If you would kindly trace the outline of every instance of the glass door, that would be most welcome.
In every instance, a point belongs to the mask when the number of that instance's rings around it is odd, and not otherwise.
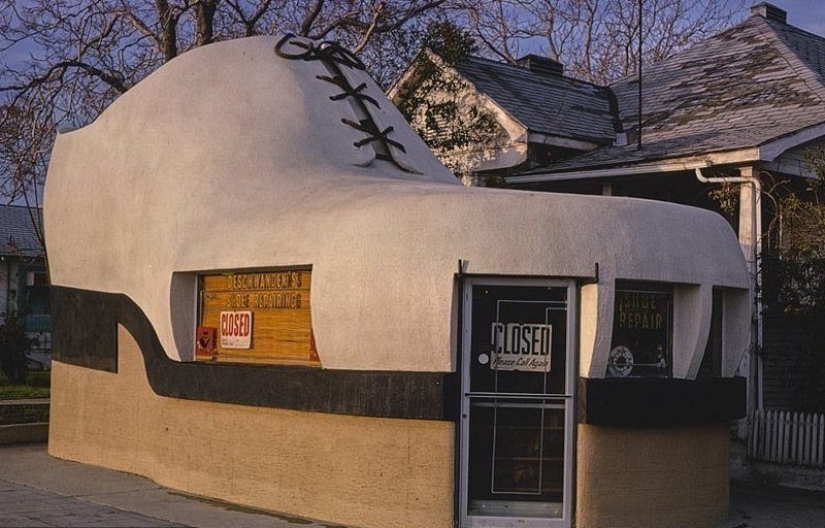
[[[573,282],[524,280],[470,279],[465,283],[462,364],[462,411],[460,431],[460,522],[462,528],[552,527],[571,526],[572,431],[573,342],[575,287]]]

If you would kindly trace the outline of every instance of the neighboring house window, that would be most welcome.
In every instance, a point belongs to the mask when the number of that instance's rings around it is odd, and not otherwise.
[[[26,285],[30,287],[35,286],[48,286],[47,275],[45,271],[28,271],[26,277]]]
[[[672,371],[673,288],[665,285],[651,283],[624,281],[617,281],[616,286],[612,340],[607,372],[607,377],[671,377]]]
[[[51,318],[50,293],[47,272],[38,265],[32,265],[21,268],[18,286],[17,307],[20,314],[23,318],[26,331],[31,334],[40,333],[47,333],[51,331]]]

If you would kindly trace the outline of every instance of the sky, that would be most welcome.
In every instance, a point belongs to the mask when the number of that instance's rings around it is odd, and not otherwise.
[[[825,36],[825,0],[769,0],[770,3],[784,10],[788,13],[788,23],[791,25],[821,36]],[[749,6],[742,13],[743,17],[749,15]],[[752,5],[760,2],[755,1],[748,4]]]
[[[825,37],[825,0],[766,0],[784,10],[788,13],[788,23],[807,31]],[[3,59],[13,64],[26,58],[30,52],[31,46],[19,45],[5,52]],[[750,14],[750,6],[760,3],[764,0],[745,0],[745,6],[738,13],[734,14],[731,25],[739,23]]]

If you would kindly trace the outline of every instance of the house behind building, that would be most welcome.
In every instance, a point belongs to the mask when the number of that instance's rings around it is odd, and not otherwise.
[[[513,65],[472,56],[453,66],[444,64],[445,75],[457,76],[483,109],[496,117],[504,135],[496,150],[473,160],[461,179],[474,185],[503,184],[517,189],[627,196],[675,202],[722,211],[709,192],[727,183],[736,207],[726,214],[739,235],[740,243],[754,277],[754,318],[750,362],[742,365],[741,373],[749,377],[749,407],[787,408],[792,399],[790,349],[762,357],[763,349],[796,341],[787,337],[787,324],[775,316],[763,314],[760,260],[763,244],[782,245],[782,241],[768,237],[767,226],[773,222],[775,212],[762,197],[761,185],[784,178],[803,189],[805,179],[815,174],[806,162],[806,152],[825,147],[825,38],[788,25],[786,12],[766,2],[751,7],[751,16],[739,24],[643,70],[641,119],[639,119],[639,79],[635,74],[606,87],[566,77],[562,65],[550,59],[528,55]],[[415,91],[417,80],[415,61],[388,91],[395,104]],[[444,158],[468,157],[469,149],[438,153]]]
[[[42,225],[42,210],[21,206],[0,206],[0,322],[5,323],[10,314],[17,314],[24,325],[27,333],[35,341],[32,348],[28,353],[30,365],[46,369],[50,364],[51,335],[50,298],[45,256],[42,241],[42,237],[38,236],[38,226]]]

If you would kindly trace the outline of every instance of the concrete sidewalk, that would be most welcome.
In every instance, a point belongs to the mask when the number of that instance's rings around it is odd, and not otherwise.
[[[730,516],[727,522],[722,524],[717,528],[825,528],[825,493],[821,492],[762,485],[738,483],[734,482],[731,486]]]
[[[145,478],[120,472],[54,458],[47,454],[45,444],[0,446],[0,528],[35,527],[127,527],[280,528],[346,528],[339,525],[251,509],[187,495],[164,488]]]
[[[56,459],[47,454],[45,444],[0,446],[0,528],[40,527],[176,527],[295,528],[299,526],[311,528],[346,528],[339,525],[246,508],[187,495],[164,488],[145,478],[102,468]],[[717,528],[825,528],[825,493],[757,485],[734,484],[731,488],[730,518]]]

